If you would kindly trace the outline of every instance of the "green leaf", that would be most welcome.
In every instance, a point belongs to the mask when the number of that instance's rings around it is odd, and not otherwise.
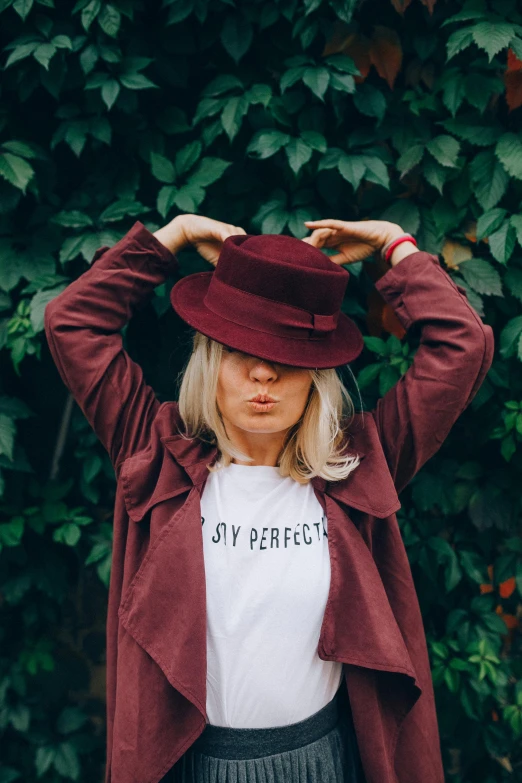
[[[386,109],[386,100],[381,90],[365,82],[357,87],[357,89],[353,96],[353,100],[356,107],[361,113],[368,116],[375,117],[380,121],[384,116]]]
[[[463,569],[471,580],[478,584],[482,584],[489,581],[484,558],[477,553],[470,551],[460,550],[458,556]]]
[[[15,11],[16,11],[24,22],[32,8],[33,4],[33,0],[15,0],[12,6]]]
[[[151,170],[154,177],[161,182],[168,183],[173,183],[176,178],[176,174],[174,166],[170,160],[159,154],[154,152],[150,153]]]
[[[516,353],[519,340],[522,334],[522,316],[516,316],[508,321],[502,330],[500,336],[500,353],[502,357],[506,359],[512,356]]]
[[[328,56],[324,58],[324,61],[327,65],[345,73],[353,75],[360,75],[360,72],[352,58],[344,54],[337,53]]]
[[[488,236],[501,226],[505,219],[507,212],[507,210],[501,208],[497,208],[489,211],[480,216],[477,222],[476,235],[477,242]]]
[[[443,194],[443,188],[448,176],[448,167],[443,166],[435,160],[431,158],[426,158],[423,162],[422,168],[423,170],[424,176],[429,183],[438,190],[441,195]]]
[[[384,365],[379,376],[379,392],[380,396],[384,396],[397,382],[399,379],[399,373],[397,369],[388,365]]]
[[[389,190],[390,184],[388,171],[384,162],[379,157],[368,155],[361,155],[360,158],[366,167],[365,178],[366,180],[382,186]]]
[[[30,321],[36,335],[44,329],[44,313],[46,305],[60,293],[65,289],[66,285],[63,284],[58,287],[37,292],[31,301],[30,310]]]
[[[229,99],[226,104],[221,115],[221,122],[230,140],[234,139],[241,127],[243,117],[247,114],[249,106],[248,99],[244,96],[234,96]]]
[[[199,186],[192,184],[186,184],[177,191],[174,197],[175,204],[183,211],[192,213],[197,212],[199,206],[205,197],[205,190]]]
[[[68,734],[76,731],[86,723],[87,719],[87,715],[79,708],[75,706],[62,708],[57,720],[57,731],[61,734]]]
[[[89,215],[78,210],[62,210],[52,217],[51,221],[67,228],[85,228],[93,225],[93,222]]]
[[[334,89],[349,94],[355,93],[356,85],[354,78],[347,74],[340,74],[332,72],[330,74],[330,86]]]
[[[88,31],[92,23],[100,11],[101,9],[101,0],[91,0],[83,9],[81,15],[81,22],[84,29]]]
[[[7,153],[0,154],[0,176],[25,194],[26,189],[29,182],[33,177],[35,173],[31,165],[23,158]]]
[[[5,65],[6,69],[15,63],[32,55],[36,48],[40,45],[40,41],[34,41],[19,45],[14,49],[8,58]]]
[[[502,284],[500,276],[496,269],[487,261],[481,258],[473,258],[459,263],[459,271],[467,282],[478,294],[502,296]]]
[[[447,61],[448,61],[460,52],[472,44],[473,38],[471,28],[467,27],[468,28],[462,28],[452,33],[449,37],[446,45],[447,51]]]
[[[403,175],[409,172],[413,168],[421,162],[424,152],[424,146],[419,144],[415,144],[408,147],[401,155],[397,161],[396,166],[397,170]]]
[[[508,47],[511,40],[514,36],[514,29],[512,25],[502,22],[492,23],[489,21],[482,21],[472,27],[472,35],[474,41],[480,49],[486,51],[490,62],[497,53]]]
[[[102,85],[101,89],[101,93],[102,99],[107,107],[108,110],[110,110],[116,101],[120,92],[121,88],[119,82],[114,79],[109,79]]]
[[[388,349],[386,344],[384,340],[378,337],[370,336],[365,335],[363,338],[364,344],[369,350],[381,356],[388,356]]]
[[[286,146],[285,150],[291,169],[297,175],[302,167],[304,165],[309,161],[312,155],[312,149],[303,141],[299,138],[292,139]]]
[[[308,233],[308,229],[304,225],[304,221],[312,219],[313,215],[308,208],[298,208],[293,211],[288,218],[288,227],[292,234],[294,236],[300,239],[304,238]]]
[[[175,199],[179,188],[172,186],[166,186],[161,188],[158,194],[156,206],[157,210],[162,217],[165,218],[175,204]]]
[[[186,145],[177,152],[175,160],[175,168],[179,175],[182,175],[192,168],[200,157],[202,150],[202,143],[198,140],[194,140]]]
[[[347,24],[351,22],[355,10],[357,6],[357,0],[330,0],[330,4],[335,14],[339,19]]]
[[[465,91],[466,77],[461,71],[455,68],[447,68],[443,73],[438,83],[442,91],[442,99],[444,104],[449,111],[454,116],[464,100],[466,93]]]
[[[495,149],[495,153],[497,157],[502,164],[509,175],[517,179],[522,179],[522,135],[513,133],[505,133],[498,141]]]
[[[81,530],[79,526],[74,523],[68,522],[55,529],[53,536],[53,540],[59,543],[62,543],[72,547],[76,546],[81,536]]]
[[[302,141],[310,147],[323,153],[327,152],[327,143],[326,139],[323,134],[316,131],[309,130],[305,130],[301,132],[301,137]]]
[[[257,104],[261,103],[265,108],[269,104],[273,94],[271,86],[267,84],[259,83],[251,86],[245,94],[244,98],[247,103],[253,104]]]
[[[319,99],[323,100],[330,81],[330,73],[326,68],[322,67],[316,68],[306,68],[303,74],[303,81]]]
[[[501,95],[505,89],[503,81],[499,78],[495,76],[489,76],[480,72],[472,72],[466,75],[465,90],[466,100],[473,106],[479,109],[482,114],[485,111],[491,99],[491,95]]]
[[[71,743],[67,742],[68,743],[61,743],[57,748],[54,760],[54,766],[57,772],[64,777],[74,780],[78,780],[80,773],[80,766],[78,756],[74,747]]]
[[[104,223],[111,222],[117,222],[128,216],[134,217],[138,217],[148,210],[139,202],[135,201],[131,198],[123,198],[108,206],[102,213],[99,218],[100,222]]]
[[[14,420],[10,417],[3,413],[0,413],[0,455],[4,455],[11,461],[13,460],[14,440],[16,429]]]
[[[110,4],[108,4],[103,6],[98,17],[98,23],[104,32],[111,37],[116,37],[119,31],[121,22],[121,15],[118,9]]]
[[[504,264],[508,261],[512,254],[516,244],[516,235],[513,227],[507,220],[501,228],[489,236],[489,249],[494,258],[500,263]]]
[[[389,221],[401,226],[405,231],[414,235],[417,233],[420,227],[420,214],[418,206],[412,201],[407,199],[399,198],[382,212],[379,219]]]
[[[432,139],[427,143],[426,148],[442,166],[453,167],[457,166],[457,160],[460,149],[460,145],[458,141],[452,137],[447,135],[441,135]]]
[[[54,760],[55,754],[55,749],[51,746],[42,746],[37,749],[35,757],[35,764],[37,775],[38,777],[42,777],[49,769]]]
[[[357,383],[360,388],[364,388],[371,384],[379,375],[383,366],[381,363],[372,363],[372,364],[365,366],[360,372],[357,377]]]
[[[517,298],[522,303],[522,269],[512,268],[508,268],[504,276],[504,282],[511,294]]]
[[[188,184],[204,187],[208,186],[219,180],[227,169],[233,163],[216,157],[205,157],[200,162],[196,170],[190,176],[188,180]]]
[[[366,171],[366,165],[362,157],[363,156],[351,155],[343,155],[338,162],[338,168],[342,177],[351,184],[354,190],[358,188]]]
[[[518,243],[522,246],[522,214],[512,215],[510,219],[510,223],[513,227],[515,231]]]
[[[145,76],[139,73],[127,73],[125,74],[120,74],[119,79],[122,85],[128,89],[137,90],[153,88],[157,88],[158,86]]]
[[[194,0],[179,0],[170,6],[167,24],[169,25],[176,24],[187,18],[194,9]]]
[[[274,155],[284,146],[290,142],[291,136],[278,130],[261,130],[256,133],[247,147],[247,154],[251,157],[255,157],[258,159],[265,159]]]
[[[57,48],[66,48],[72,51],[73,47],[73,44],[69,36],[61,34],[55,36],[51,39],[51,43]]]
[[[489,210],[497,204],[506,192],[509,181],[509,175],[496,157],[492,150],[484,150],[474,157],[469,165],[470,177],[474,195],[481,206],[485,210]]]
[[[288,69],[283,75],[280,80],[279,86],[282,94],[290,87],[294,85],[297,81],[302,80],[304,74],[306,70],[306,66],[302,65]]]
[[[206,96],[211,96],[222,95],[233,90],[238,89],[242,91],[244,86],[242,81],[237,76],[230,74],[221,74],[209,82],[201,91],[201,95]]]
[[[253,40],[253,27],[246,17],[239,14],[230,14],[225,21],[221,33],[221,41],[226,51],[232,58],[236,64],[238,63],[248,50]]]
[[[500,137],[502,132],[502,128],[497,120],[489,118],[482,118],[475,113],[471,114],[462,114],[458,117],[449,119],[439,123],[444,129],[465,140],[477,146],[483,146],[488,147],[495,143]]]
[[[48,71],[50,61],[56,52],[57,50],[55,46],[50,43],[45,43],[40,45],[34,50],[33,55],[37,62],[41,64]]]

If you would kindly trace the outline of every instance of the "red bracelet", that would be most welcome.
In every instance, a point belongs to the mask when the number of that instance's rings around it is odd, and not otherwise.
[[[386,245],[383,249],[382,253],[386,262],[388,262],[394,249],[400,244],[407,241],[411,242],[417,247],[417,242],[414,237],[410,234],[405,233]]]

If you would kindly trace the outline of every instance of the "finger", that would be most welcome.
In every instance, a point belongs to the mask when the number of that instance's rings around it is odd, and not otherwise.
[[[329,260],[338,265],[344,265],[349,263],[353,263],[345,254],[341,253],[342,254],[337,254],[329,256]]]
[[[344,228],[345,222],[340,220],[332,219],[321,219],[323,220],[308,221],[304,221],[304,224],[311,228],[320,228],[324,227],[335,228]]]
[[[328,246],[329,242],[337,233],[336,229],[326,228],[321,228],[313,231],[309,238],[310,244],[319,247]]]
[[[332,220],[328,219],[319,221],[305,221],[305,224],[312,228],[327,227],[336,228],[342,231],[345,236],[348,235],[355,238],[368,239],[371,235],[380,233],[378,224],[383,222],[371,220],[347,221]]]
[[[233,236],[239,234],[246,234],[245,230],[241,228],[229,225],[222,228],[220,232],[219,239],[224,242],[228,237]]]

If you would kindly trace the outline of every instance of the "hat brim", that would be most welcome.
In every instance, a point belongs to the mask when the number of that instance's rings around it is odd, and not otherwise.
[[[262,332],[263,324],[259,323],[259,331],[223,318],[206,307],[204,300],[214,271],[186,275],[171,288],[170,301],[173,308],[184,321],[195,329],[216,341],[254,356],[283,364],[306,368],[326,369],[344,365],[354,360],[361,352],[364,345],[362,334],[353,320],[343,313],[339,313],[337,328],[326,337],[319,340],[304,340]]]

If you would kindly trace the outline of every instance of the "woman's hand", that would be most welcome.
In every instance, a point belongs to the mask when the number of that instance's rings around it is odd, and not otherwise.
[[[246,234],[246,231],[242,228],[199,215],[189,213],[176,216],[169,224],[155,232],[154,236],[174,254],[178,252],[188,245],[192,245],[205,260],[216,266],[225,239],[230,236],[240,234]]]
[[[318,248],[324,247],[339,249],[339,254],[328,257],[333,262],[340,265],[358,262],[379,251],[390,241],[405,233],[399,225],[386,221],[376,220],[344,221],[332,219],[313,221],[304,221],[306,226],[314,231],[310,236],[302,240]],[[413,243],[405,242],[399,246],[410,253],[417,249]]]

